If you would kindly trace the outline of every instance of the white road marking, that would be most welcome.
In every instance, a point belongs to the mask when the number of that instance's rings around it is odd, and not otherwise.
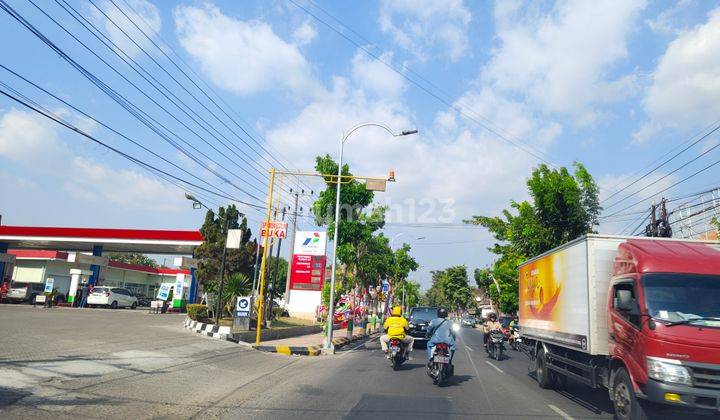
[[[465,348],[469,351],[474,351],[472,348],[466,345],[465,344]]]
[[[502,369],[501,369],[489,361],[486,361],[486,363],[492,367],[500,373],[504,373]]]
[[[553,405],[549,404],[548,403],[548,407],[554,411],[566,420],[574,420],[574,418],[569,415],[559,408]]]
[[[371,339],[370,339],[362,342],[356,346],[345,352],[338,357],[342,357],[365,345],[366,344],[374,341],[380,337],[376,337]]]

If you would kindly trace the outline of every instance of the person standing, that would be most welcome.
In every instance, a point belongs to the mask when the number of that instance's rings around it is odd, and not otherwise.
[[[84,308],[87,306],[87,302],[88,296],[91,292],[91,287],[86,283],[85,283],[82,290],[82,297],[80,303],[80,308]]]

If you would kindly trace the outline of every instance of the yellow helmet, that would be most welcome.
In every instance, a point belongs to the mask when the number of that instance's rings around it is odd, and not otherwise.
[[[401,316],[402,314],[402,308],[399,306],[394,306],[392,309],[392,315],[395,316]]]

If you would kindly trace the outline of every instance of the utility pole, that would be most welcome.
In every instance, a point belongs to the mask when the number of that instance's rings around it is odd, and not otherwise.
[[[291,270],[294,248],[294,246],[297,228],[297,217],[298,203],[300,192],[296,191],[294,193],[294,205],[293,212],[292,229],[290,239],[290,256],[288,260],[288,267],[286,279],[286,285],[284,295],[284,299],[286,307],[289,303],[290,291]],[[304,189],[300,191],[304,193]]]
[[[269,311],[267,319],[272,320],[273,318],[272,310],[273,302],[273,293],[277,286],[277,281],[280,255],[282,242],[282,238],[279,238],[278,243],[276,254],[276,258],[274,268],[274,273],[271,282],[270,288],[268,294],[269,301],[268,306]],[[285,207],[282,210],[282,221],[284,222],[286,211]]]

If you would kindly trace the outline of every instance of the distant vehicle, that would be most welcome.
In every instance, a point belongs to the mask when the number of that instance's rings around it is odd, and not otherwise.
[[[462,317],[461,324],[463,327],[469,327],[473,328],[476,325],[477,321],[475,317],[469,316],[467,316],[463,318]]]
[[[13,303],[23,303],[21,302],[34,303],[36,295],[43,295],[45,285],[42,283],[13,281],[6,295],[8,300]]]
[[[410,327],[408,333],[417,341],[426,341],[429,339],[426,337],[427,327],[430,321],[438,317],[438,307],[416,307],[411,309],[411,310],[408,322]]]
[[[101,286],[99,287],[95,287],[89,295],[87,301],[88,306],[92,307],[103,306],[115,309],[122,307],[134,309],[138,306],[138,301],[137,297],[133,296],[131,292],[126,289],[120,288],[114,288]]]

